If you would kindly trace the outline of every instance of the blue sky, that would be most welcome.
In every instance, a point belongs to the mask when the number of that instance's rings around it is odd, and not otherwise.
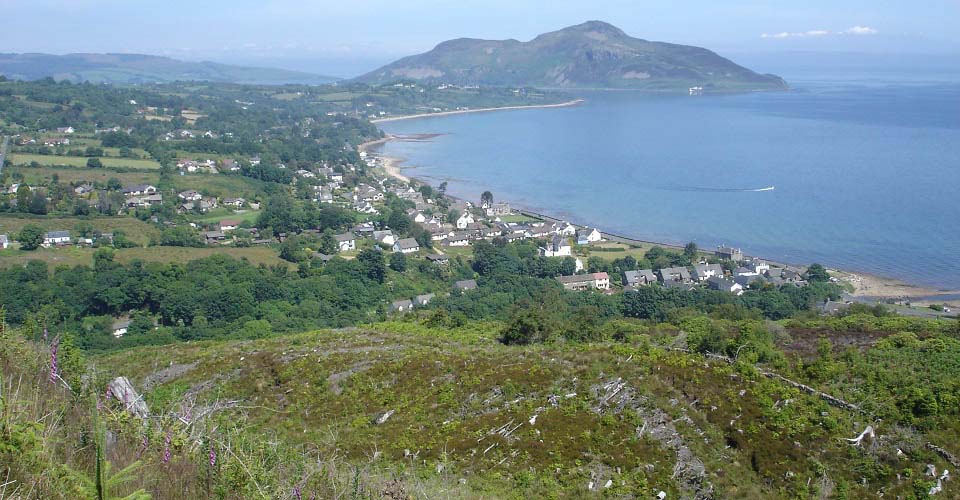
[[[287,66],[339,64],[339,73],[363,70],[404,55],[426,51],[442,40],[459,37],[530,39],[540,33],[592,19],[608,21],[635,37],[704,46],[721,52],[818,51],[928,53],[960,52],[960,0],[858,0],[752,1],[697,0],[675,1],[611,0],[534,2],[519,0],[371,0],[333,1],[169,0],[165,1],[75,0],[0,0],[0,10],[6,19],[0,34],[0,52],[132,52],[162,54],[188,59],[206,59],[246,63],[288,61]]]

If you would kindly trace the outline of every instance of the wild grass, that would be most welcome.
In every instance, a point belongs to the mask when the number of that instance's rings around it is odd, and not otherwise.
[[[28,165],[34,162],[47,166],[62,166],[85,167],[89,158],[84,157],[33,154],[13,153],[9,155],[9,160],[15,165]],[[150,170],[158,170],[161,166],[154,160],[102,157],[100,159],[104,167],[137,169]]]

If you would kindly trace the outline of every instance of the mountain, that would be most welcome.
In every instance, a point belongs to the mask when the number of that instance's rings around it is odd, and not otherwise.
[[[157,83],[177,81],[204,81],[261,84],[321,84],[333,82],[336,78],[301,72],[277,69],[228,65],[210,62],[188,62],[165,57],[136,54],[101,54],[83,53],[60,55],[28,53],[24,54],[0,54],[0,74],[12,79],[33,80],[49,77],[59,80],[128,84],[139,83]]]
[[[528,42],[513,40],[486,40],[462,38],[443,42],[427,53],[404,58],[356,79],[366,83],[387,83],[402,80],[409,80],[466,85],[636,89],[663,91],[684,91],[693,86],[702,86],[707,90],[778,90],[787,88],[786,82],[778,76],[758,74],[704,48],[632,38],[615,26],[599,21],[591,21],[554,32],[543,34]]]

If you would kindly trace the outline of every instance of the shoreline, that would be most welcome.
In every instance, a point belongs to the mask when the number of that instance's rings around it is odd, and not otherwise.
[[[415,119],[463,114],[502,111],[532,109],[538,109],[557,108],[575,106],[584,102],[584,99],[576,99],[562,103],[535,105],[524,105],[500,107],[495,107],[446,111],[431,113],[423,113],[382,118],[371,120],[373,124],[388,122]]]
[[[916,306],[924,306],[932,304],[945,304],[960,310],[960,290],[941,289],[930,286],[911,284],[898,279],[874,274],[828,267],[827,270],[842,283],[848,284],[855,290],[848,295],[854,299],[869,299],[876,302],[895,301],[909,301]],[[430,183],[413,176],[404,175],[402,165],[407,159],[376,153],[383,162],[383,167],[387,175],[406,183],[413,181],[428,185]],[[683,247],[675,244],[653,241],[600,231],[610,241],[618,241],[625,244],[635,243],[654,245],[669,249],[679,249]],[[361,144],[358,148],[363,152],[400,138],[387,133],[384,138]],[[558,221],[562,219],[517,206],[516,212],[543,219]],[[485,111],[486,110],[471,110],[467,111],[449,112],[447,114],[456,114]],[[763,259],[772,264],[784,265],[789,264],[767,259]],[[411,116],[409,117],[397,117],[396,120],[423,117]],[[425,116],[440,116],[440,112]],[[493,108],[492,111],[510,108]],[[557,107],[560,105],[549,105],[549,107]],[[943,300],[936,299],[944,296]]]

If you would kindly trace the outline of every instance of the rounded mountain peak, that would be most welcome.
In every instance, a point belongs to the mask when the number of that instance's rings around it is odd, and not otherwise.
[[[604,21],[592,20],[560,30],[560,32],[581,33],[599,33],[611,36],[627,36],[625,32],[613,25]]]

